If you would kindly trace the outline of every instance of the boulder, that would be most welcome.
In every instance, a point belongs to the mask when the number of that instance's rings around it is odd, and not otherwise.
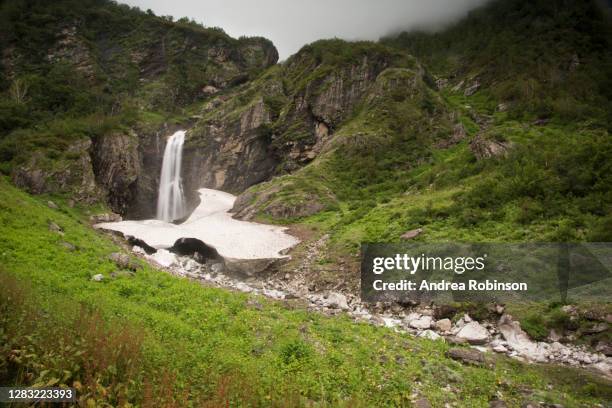
[[[499,330],[509,346],[519,354],[530,359],[537,361],[545,361],[548,353],[547,347],[549,346],[544,343],[537,343],[532,341],[527,334],[522,330],[519,322],[514,321],[510,315],[506,314],[500,318],[498,326]]]
[[[48,226],[49,230],[49,231],[57,233],[61,235],[65,235],[64,234],[63,228],[54,222],[49,222]]]
[[[52,209],[57,210],[59,207],[52,201],[47,201],[47,206]]]
[[[456,336],[460,338],[464,339],[471,344],[485,344],[489,339],[489,331],[477,322],[471,321],[463,326]]]
[[[432,340],[436,340],[443,339],[440,335],[431,330],[426,330],[418,334],[419,337],[428,339]]]
[[[101,282],[104,278],[105,277],[101,274],[97,274],[92,276],[91,280],[97,282]]]
[[[433,320],[431,316],[421,316],[417,318],[409,321],[408,320],[408,325],[413,328],[422,330],[425,329],[429,329],[432,325]]]
[[[346,296],[338,292],[330,292],[327,296],[325,301],[328,307],[335,309],[347,310],[349,309],[348,302]]]
[[[481,84],[479,80],[477,79],[476,79],[468,86],[467,86],[464,92],[465,97],[466,96],[470,96],[477,92],[480,88]]]
[[[423,231],[422,227],[417,229],[411,230],[406,232],[399,237],[404,240],[409,240],[414,238],[421,234]]]
[[[495,399],[497,400],[494,400],[490,401],[489,406],[489,408],[508,408],[508,406],[504,401]]]
[[[452,324],[451,320],[447,318],[436,321],[435,326],[436,329],[441,332],[448,332],[451,330]]]
[[[470,348],[450,348],[446,354],[449,358],[459,361],[463,363],[477,365],[484,365],[486,361],[484,355],[481,351]]]
[[[485,137],[483,134],[478,134],[470,143],[470,149],[478,160],[487,159],[487,158],[505,156],[512,145],[510,142],[493,139]]]
[[[605,322],[601,322],[599,323],[593,324],[583,330],[583,333],[588,334],[595,334],[604,332],[609,329],[607,328],[609,327],[607,323]]]
[[[133,262],[130,256],[126,254],[116,252],[109,255],[109,259],[115,263],[117,267],[121,269],[125,269],[135,271],[142,267],[138,264]]]
[[[498,353],[505,353],[509,350],[503,345],[499,344],[500,345],[497,345],[492,348],[493,350],[494,351]]]
[[[604,341],[599,341],[594,349],[598,352],[603,354],[608,357],[612,356],[612,346],[611,344]]]
[[[172,252],[182,256],[190,256],[197,257],[198,262],[204,263],[207,260],[221,260],[222,258],[214,247],[210,246],[198,239],[194,238],[179,238],[169,250]]]

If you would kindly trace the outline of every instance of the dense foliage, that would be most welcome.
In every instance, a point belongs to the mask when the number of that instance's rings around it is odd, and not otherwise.
[[[478,79],[485,87],[485,92],[493,103],[507,103],[514,118],[555,117],[568,122],[579,120],[593,120],[611,129],[612,28],[609,8],[600,1],[545,0],[529,1],[520,0],[493,1],[472,12],[457,24],[436,34],[408,32],[383,40],[387,44],[407,50],[421,60],[438,76],[451,80],[451,87],[462,81],[468,82]]]
[[[131,127],[138,122],[146,123],[151,112],[168,117],[184,115],[187,106],[205,97],[201,89],[206,86],[229,87],[255,76],[264,68],[275,61],[275,49],[269,41],[261,38],[232,39],[219,28],[208,28],[184,18],[174,22],[171,17],[157,17],[151,11],[146,12],[107,0],[63,1],[10,0],[0,3],[0,48],[2,56],[0,68],[0,152],[1,170],[7,173],[16,164],[28,159],[34,150],[41,150],[48,156],[47,147],[83,136],[92,138],[111,130]],[[90,127],[88,132],[78,131],[85,126]],[[58,127],[62,127],[62,133],[56,137]]]

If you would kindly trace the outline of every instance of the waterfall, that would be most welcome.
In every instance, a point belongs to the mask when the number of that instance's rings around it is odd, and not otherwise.
[[[181,169],[182,153],[185,131],[176,131],[168,140],[164,152],[158,197],[157,214],[157,219],[168,222],[172,222],[185,216],[185,209],[183,192],[181,180]]]

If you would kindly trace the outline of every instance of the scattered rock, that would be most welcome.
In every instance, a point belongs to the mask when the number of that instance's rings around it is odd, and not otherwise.
[[[489,339],[489,331],[477,322],[471,321],[464,326],[456,335],[458,338],[462,338],[471,344],[485,344]]]
[[[426,338],[432,340],[436,340],[443,339],[440,335],[431,330],[426,330],[418,334],[419,337]]]
[[[500,319],[498,327],[502,335],[511,347],[521,355],[522,355],[536,361],[546,361],[547,350],[545,349],[549,346],[544,343],[536,343],[532,341],[526,333],[522,330],[519,322],[513,321],[512,316],[505,314]]]
[[[76,247],[72,244],[68,242],[63,241],[59,243],[61,244],[60,245],[65,248],[69,251],[71,251],[71,252],[76,250]]]
[[[194,260],[192,259],[188,259],[183,263],[183,267],[186,271],[191,272],[195,272],[200,270],[200,264]]]
[[[595,324],[588,327],[583,330],[584,334],[594,334],[601,333],[607,330],[608,330],[608,324],[604,322],[600,322],[600,323]]]
[[[47,206],[52,209],[56,210],[60,208],[54,203],[55,202],[49,200],[47,203]]]
[[[95,224],[99,223],[114,222],[118,222],[122,221],[122,217],[118,214],[112,213],[113,212],[109,213],[106,213],[94,215],[90,216],[90,221]]]
[[[237,282],[235,286],[236,289],[242,292],[249,293],[253,292],[253,288],[243,282]]]
[[[328,307],[336,309],[347,310],[349,309],[347,298],[343,294],[336,292],[329,292],[326,298],[326,300]]]
[[[421,234],[423,231],[422,227],[417,229],[411,230],[406,232],[403,234],[402,234],[400,238],[405,240],[409,240],[414,238]]]
[[[503,141],[487,138],[480,132],[470,143],[470,149],[478,160],[494,157],[505,156],[512,145],[510,142]]]
[[[141,268],[140,265],[132,261],[130,256],[126,254],[116,252],[109,255],[109,259],[115,263],[118,268],[122,269],[126,269],[130,270],[135,271]]]
[[[464,94],[466,96],[470,96],[477,92],[479,89],[481,85],[479,80],[477,78],[474,82],[465,89]]]
[[[457,336],[447,336],[446,338],[447,342],[451,344],[460,345],[467,344],[467,342],[465,339],[456,337]]]
[[[599,341],[594,349],[598,352],[603,354],[608,357],[612,356],[612,345],[609,343],[603,341]]]
[[[57,233],[61,235],[64,235],[64,232],[62,228],[57,224],[53,222],[49,222],[48,229],[49,227],[49,231]]]
[[[450,348],[446,354],[449,358],[460,361],[464,363],[478,365],[485,365],[485,360],[484,354],[480,351],[474,349],[468,348]]]
[[[497,352],[498,353],[505,353],[509,350],[505,346],[500,344],[493,347],[493,351]]]
[[[91,279],[92,281],[101,282],[104,278],[105,277],[101,274],[95,274],[97,275],[93,275]]]
[[[406,319],[408,326],[413,328],[422,330],[425,329],[429,329],[432,325],[432,317],[430,316],[419,316],[415,318],[414,317],[410,318],[410,314]]]
[[[445,318],[435,322],[435,328],[441,332],[448,332],[451,330],[452,324],[451,320],[447,318]]]
[[[444,148],[448,148],[457,144],[463,140],[467,135],[466,131],[464,127],[460,122],[454,126],[453,132],[451,136],[445,139],[443,139],[436,143],[436,147],[444,149]]]
[[[219,92],[219,89],[214,86],[210,85],[207,85],[202,88],[202,92],[207,95],[211,95],[215,94]]]

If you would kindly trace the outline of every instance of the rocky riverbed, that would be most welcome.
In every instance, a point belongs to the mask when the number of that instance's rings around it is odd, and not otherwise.
[[[606,377],[612,379],[612,354],[609,348],[599,351],[590,349],[585,346],[561,342],[554,338],[544,342],[533,341],[501,304],[492,306],[496,319],[478,322],[465,313],[459,320],[445,317],[442,308],[432,305],[403,306],[395,304],[364,304],[353,294],[336,291],[315,292],[310,290],[303,282],[296,282],[286,277],[269,276],[265,278],[253,277],[241,278],[228,274],[222,262],[210,261],[200,263],[189,257],[178,256],[166,250],[159,250],[149,256],[141,247],[133,246],[132,251],[157,267],[175,275],[195,280],[206,284],[264,296],[278,300],[301,302],[310,310],[332,315],[345,313],[356,321],[389,327],[397,331],[432,340],[469,345],[479,353],[491,352],[506,355],[526,362],[557,363],[586,368]],[[602,321],[600,325],[607,330],[610,322]],[[572,306],[566,306],[568,312],[573,313]]]

